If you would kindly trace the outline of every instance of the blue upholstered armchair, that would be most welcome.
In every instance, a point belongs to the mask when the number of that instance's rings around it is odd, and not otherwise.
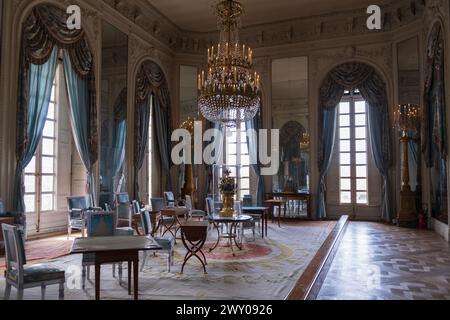
[[[14,220],[14,226],[18,228],[17,229],[19,233],[22,237],[25,242],[26,238],[26,213],[7,212],[4,203],[2,199],[0,197],[0,217],[4,217],[13,218]]]
[[[84,215],[86,211],[90,210],[101,211],[103,208],[91,208],[87,196],[79,196],[75,197],[67,197],[68,209],[68,240],[71,235],[72,229],[79,230],[82,232],[82,236],[86,235],[85,234],[86,224],[85,216]]]

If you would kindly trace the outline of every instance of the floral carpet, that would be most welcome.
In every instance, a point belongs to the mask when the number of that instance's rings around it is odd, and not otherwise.
[[[139,299],[171,299],[194,300],[201,299],[224,300],[281,300],[286,298],[335,225],[335,222],[288,222],[279,227],[274,224],[269,224],[269,236],[263,240],[258,234],[255,242],[251,234],[246,234],[243,249],[233,256],[225,240],[217,249],[210,253],[208,249],[214,245],[218,234],[214,231],[210,231],[210,236],[204,250],[207,260],[207,275],[203,271],[200,262],[195,259],[190,260],[185,267],[184,274],[180,274],[181,266],[186,252],[181,242],[176,245],[175,262],[171,272],[167,272],[167,254],[161,253],[150,257],[144,269],[139,275]],[[93,299],[95,295],[92,269],[91,280],[87,282],[85,291],[80,289],[79,267],[81,263],[81,256],[68,256],[51,261],[52,265],[66,269],[66,299],[73,300]],[[102,267],[101,299],[132,299],[128,294],[126,288],[127,271],[125,263],[123,282],[120,286],[118,279],[112,277],[112,267],[107,265]],[[40,299],[40,289],[30,289],[25,291],[25,299]],[[47,299],[57,299],[57,287],[47,289]],[[0,279],[0,295],[4,289],[3,279]],[[13,289],[12,298],[16,295]]]

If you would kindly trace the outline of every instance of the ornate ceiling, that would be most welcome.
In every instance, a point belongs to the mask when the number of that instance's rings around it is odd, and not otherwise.
[[[373,4],[374,0],[264,0],[240,0],[245,7],[246,11],[243,21],[244,26],[251,26],[261,24],[266,24],[298,18],[307,17],[326,14],[361,8],[364,13],[367,6]],[[217,0],[147,0],[151,5],[181,29],[186,31],[201,32],[208,32],[216,30],[216,19],[214,15],[213,7]],[[377,0],[376,4],[381,5],[393,2],[389,0]]]

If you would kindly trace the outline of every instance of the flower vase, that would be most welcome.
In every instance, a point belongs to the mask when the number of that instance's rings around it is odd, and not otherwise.
[[[222,193],[223,208],[220,212],[220,216],[223,217],[227,218],[231,218],[235,215],[234,204],[234,193]]]

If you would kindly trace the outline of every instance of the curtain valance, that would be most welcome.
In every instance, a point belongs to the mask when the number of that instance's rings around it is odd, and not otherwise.
[[[141,66],[138,73],[136,86],[137,90],[137,99],[141,101],[146,100],[148,96],[152,93],[156,96],[154,97],[160,101],[161,107],[165,110],[170,110],[170,95],[168,85],[164,74],[160,67],[156,63],[149,61],[145,61]]]

